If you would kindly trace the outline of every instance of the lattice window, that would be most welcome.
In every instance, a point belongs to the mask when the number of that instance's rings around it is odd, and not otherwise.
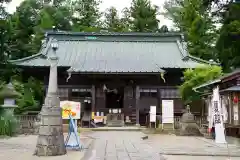
[[[181,98],[180,95],[179,91],[176,87],[175,89],[173,88],[169,89],[160,89],[161,98]]]
[[[145,97],[157,97],[157,89],[140,89],[140,98]]]
[[[80,98],[91,97],[91,89],[89,88],[74,88],[71,90],[71,94],[72,98]]]

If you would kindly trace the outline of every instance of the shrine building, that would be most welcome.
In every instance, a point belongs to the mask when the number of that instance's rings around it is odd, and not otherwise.
[[[47,57],[54,52],[51,46],[52,40],[57,41],[58,45],[56,52],[59,59],[58,64],[58,84],[60,100],[68,100],[81,102],[81,110],[83,117],[90,116],[92,112],[105,115],[114,113],[120,115],[115,119],[127,123],[145,125],[150,106],[156,106],[158,115],[162,114],[162,100],[173,100],[174,104],[174,115],[181,115],[184,107],[177,87],[182,83],[183,71],[188,68],[194,68],[210,63],[190,55],[187,51],[181,34],[175,33],[83,33],[52,31],[46,33],[46,37],[38,54],[14,61],[15,64],[22,68],[24,77],[33,76],[43,81],[47,91],[49,75],[49,68],[50,64]],[[198,107],[194,107],[195,109],[194,114],[200,114]],[[113,117],[108,119],[109,122],[115,118]]]

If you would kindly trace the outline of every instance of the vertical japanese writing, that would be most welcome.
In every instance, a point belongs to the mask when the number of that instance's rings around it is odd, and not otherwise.
[[[214,101],[214,123],[216,124],[220,124],[221,122],[220,117],[220,113],[218,109],[218,101]]]

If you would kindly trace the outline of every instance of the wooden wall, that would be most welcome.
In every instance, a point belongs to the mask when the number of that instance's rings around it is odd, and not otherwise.
[[[60,96],[61,100],[73,100],[72,93],[72,89],[81,89],[86,88],[91,90],[91,95],[94,97],[92,101],[92,109],[101,111],[108,112],[105,106],[105,95],[102,90],[103,84],[108,85],[112,87],[116,86],[120,87],[124,87],[124,105],[123,110],[126,114],[130,114],[136,111],[136,105],[138,105],[140,112],[149,110],[150,106],[153,105],[157,106],[157,112],[161,115],[161,101],[165,99],[174,99],[174,110],[176,114],[182,114],[183,104],[179,95],[177,92],[177,86],[181,84],[182,70],[178,69],[167,70],[167,71],[164,77],[166,82],[164,82],[159,73],[155,74],[95,74],[72,74],[70,79],[67,82],[68,75],[66,71],[67,68],[58,68],[58,81]],[[26,78],[31,75],[41,80],[43,80],[46,87],[48,83],[49,69],[47,68],[42,68],[38,69],[34,68],[29,68],[24,70],[24,74]],[[157,92],[152,94],[154,96],[143,94],[144,90],[155,90]],[[82,103],[84,99],[79,99]],[[138,86],[139,93],[137,93],[137,88]],[[135,99],[139,96],[139,100]],[[75,96],[75,100],[77,100]]]

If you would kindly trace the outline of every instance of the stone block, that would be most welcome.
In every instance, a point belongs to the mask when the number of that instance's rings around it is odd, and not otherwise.
[[[40,126],[39,129],[39,134],[49,136],[47,135],[62,134],[63,130],[62,131],[62,126]]]
[[[45,126],[52,125],[62,125],[62,117],[58,116],[42,116],[41,121],[41,125],[44,125],[42,126],[47,125]]]
[[[55,136],[51,136],[39,135],[38,139],[37,144],[40,144],[44,146],[46,145],[47,146],[54,146],[56,144],[60,145],[62,143],[61,140],[62,138],[63,140],[63,136],[61,135]]]

